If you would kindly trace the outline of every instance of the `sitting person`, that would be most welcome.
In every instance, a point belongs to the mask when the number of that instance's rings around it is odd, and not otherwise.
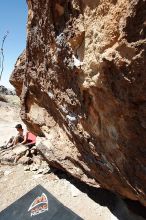
[[[14,137],[10,138],[10,139],[6,145],[6,148],[12,147],[19,143],[23,143],[24,139],[24,138],[26,135],[26,133],[22,127],[22,125],[20,124],[18,124],[14,127],[17,129],[18,133],[16,136],[17,137]]]
[[[36,140],[36,136],[34,135],[30,132],[26,131],[23,129],[21,124],[18,124],[14,127],[17,129],[18,133],[16,137],[12,137],[9,141],[6,146],[6,148],[13,147],[19,143],[22,144],[24,144],[31,147],[35,145]]]

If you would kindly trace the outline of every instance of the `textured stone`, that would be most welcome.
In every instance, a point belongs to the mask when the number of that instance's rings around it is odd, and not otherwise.
[[[15,153],[16,155],[21,157],[21,156],[25,155],[28,149],[28,147],[24,145],[16,145],[18,146],[14,147],[13,151],[14,155]]]
[[[21,117],[31,131],[40,136],[44,136],[38,145],[38,148],[52,166],[65,170],[72,175],[89,184],[100,185],[105,188],[109,189],[131,199],[138,200],[146,206],[146,163],[145,156],[146,152],[145,148],[146,144],[146,79],[145,75],[146,57],[146,15],[145,11],[146,5],[146,0],[105,0],[101,1],[95,0],[91,1],[87,0],[81,1],[77,0],[69,1],[27,0],[28,4],[27,45],[25,51],[18,60],[10,81],[15,86],[17,94],[21,97]]]
[[[0,163],[5,164],[13,164],[15,160],[16,156],[12,151],[10,151],[6,152],[5,153],[3,152],[0,156]]]
[[[22,156],[18,161],[19,164],[28,165],[26,164],[31,164],[32,162],[31,158],[26,156]]]

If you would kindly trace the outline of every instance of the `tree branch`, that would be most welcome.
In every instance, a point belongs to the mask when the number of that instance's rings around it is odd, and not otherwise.
[[[0,81],[4,70],[4,58],[5,60],[4,52],[4,47],[5,41],[9,33],[8,31],[7,31],[3,38],[1,47],[0,56]]]

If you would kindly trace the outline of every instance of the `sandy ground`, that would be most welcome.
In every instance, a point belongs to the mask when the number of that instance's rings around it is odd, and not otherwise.
[[[21,197],[36,186],[40,184],[51,193],[62,203],[73,211],[81,217],[86,220],[117,220],[115,219],[124,220],[142,220],[143,218],[137,216],[131,213],[128,209],[123,201],[119,198],[106,190],[92,188],[80,183],[72,178],[68,178],[65,174],[59,174],[59,176],[53,173],[48,174],[44,175],[40,174],[30,171],[24,171],[24,167],[21,165],[14,166],[0,165],[0,212],[7,207],[19,198]],[[10,137],[16,134],[15,125],[21,122],[19,115],[19,105],[12,105],[0,102],[0,146]]]
[[[112,215],[107,207],[103,207],[96,203],[91,199],[84,193],[79,190],[72,184],[68,180],[64,179],[59,179],[55,174],[40,175],[30,172],[23,172],[23,166],[19,165],[13,168],[6,166],[1,167],[1,173],[4,172],[4,176],[0,178],[0,190],[3,200],[0,204],[0,211],[7,207],[9,205],[22,196],[27,192],[32,189],[36,186],[40,184],[59,200],[66,206],[79,215],[84,219],[89,220],[97,220],[95,219],[103,220],[107,220],[116,219]]]

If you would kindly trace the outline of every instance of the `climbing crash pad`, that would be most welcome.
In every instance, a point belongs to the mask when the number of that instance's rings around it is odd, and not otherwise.
[[[52,195],[45,189],[40,185],[38,185],[33,189],[26,194],[11,205],[0,213],[0,220],[51,220],[80,220],[83,218],[81,218],[72,211],[66,207],[61,203]]]

